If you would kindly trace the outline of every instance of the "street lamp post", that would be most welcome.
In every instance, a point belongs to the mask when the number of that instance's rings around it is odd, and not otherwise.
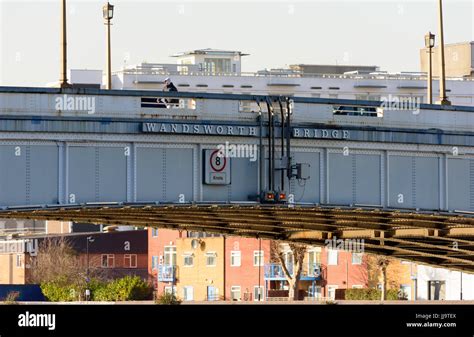
[[[430,32],[425,35],[425,46],[428,50],[428,80],[427,85],[428,97],[427,102],[428,104],[432,104],[432,48],[434,47],[435,43],[435,35]]]
[[[445,78],[445,66],[444,43],[443,21],[442,4],[442,0],[438,0],[439,9],[438,7],[439,25],[439,33],[440,55],[440,86],[439,99],[440,99],[438,103],[441,105],[451,105],[451,103],[448,99],[446,95]]]
[[[110,22],[113,17],[114,11],[114,6],[107,2],[103,7],[103,17],[105,21],[105,25],[107,26],[107,82],[106,89],[109,90],[112,88],[111,81],[111,32],[110,30],[111,22]]]
[[[94,242],[94,238],[90,236],[89,235],[86,239],[86,284],[87,282],[86,291],[86,300],[89,300],[90,296],[89,283],[90,282],[89,275],[89,243],[93,243]]]
[[[61,7],[61,51],[60,80],[59,84],[61,88],[65,88],[70,86],[68,82],[67,75],[67,24],[66,19],[67,13],[66,8],[67,8],[66,4],[66,0],[62,0]]]

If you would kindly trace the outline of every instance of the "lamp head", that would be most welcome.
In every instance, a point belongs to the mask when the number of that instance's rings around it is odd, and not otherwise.
[[[114,12],[114,5],[111,5],[108,1],[103,7],[103,18],[106,20],[110,20],[113,18]]]
[[[435,35],[430,32],[425,35],[425,47],[428,48],[433,48],[435,44]]]

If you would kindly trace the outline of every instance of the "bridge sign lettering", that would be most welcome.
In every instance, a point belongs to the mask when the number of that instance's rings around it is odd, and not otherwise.
[[[157,123],[151,122],[143,122],[141,132],[146,133],[175,134],[204,135],[215,136],[233,136],[254,137],[258,137],[260,129],[256,126],[244,125],[210,124],[201,123],[197,124],[191,123],[183,123],[161,122]],[[291,134],[293,138],[309,138],[326,139],[343,140],[350,139],[350,131],[341,129],[331,128],[324,129],[316,128],[312,128],[294,127]],[[266,136],[265,131],[263,136]]]
[[[303,128],[297,127],[298,128],[293,128],[293,132],[292,136],[295,138],[307,138],[328,139],[350,139],[350,133],[348,130],[330,129]]]
[[[212,135],[225,136],[242,136],[257,137],[259,130],[257,126],[241,125],[211,124],[174,123],[165,122],[155,123],[146,122],[142,124],[142,132],[147,133],[176,134]]]

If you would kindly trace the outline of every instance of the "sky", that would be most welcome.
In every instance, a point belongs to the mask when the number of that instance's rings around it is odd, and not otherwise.
[[[437,0],[374,0],[370,1],[348,0],[310,0],[288,1],[213,0],[209,1],[193,0],[111,0],[115,7],[112,31],[112,69],[119,70],[125,64],[130,65],[142,62],[175,63],[171,55],[182,51],[205,48],[237,50],[251,54],[243,59],[243,71],[251,72],[267,68],[279,68],[298,63],[376,65],[387,71],[419,71],[419,51],[424,45],[424,35],[430,30],[437,35]],[[60,40],[60,0],[0,0],[0,85],[41,86],[59,80]],[[68,69],[106,69],[106,35],[101,9],[105,1],[85,0],[68,0]],[[445,43],[474,41],[474,0],[444,0]]]

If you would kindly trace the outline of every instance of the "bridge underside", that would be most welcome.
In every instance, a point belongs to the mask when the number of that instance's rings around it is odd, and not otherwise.
[[[158,205],[154,204],[134,204],[130,205],[108,204],[56,206],[40,208],[22,208],[0,211],[0,218],[71,221],[101,224],[143,226],[215,233],[277,240],[321,246],[326,246],[326,240],[343,239],[364,240],[364,252],[383,255],[448,269],[474,272],[474,216],[449,213],[426,214],[417,212],[406,212],[377,209],[364,209],[304,206],[233,205],[175,204]]]

